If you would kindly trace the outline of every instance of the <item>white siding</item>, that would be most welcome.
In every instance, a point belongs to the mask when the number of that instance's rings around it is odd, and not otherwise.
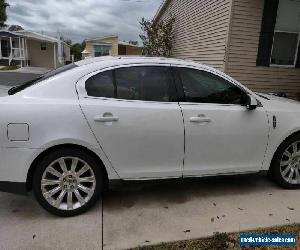
[[[262,18],[264,4],[264,0],[233,0],[232,11],[231,31],[229,40],[228,63],[227,61],[226,73],[230,75],[244,84],[254,91],[269,92],[284,92],[293,98],[300,98],[300,69],[279,67],[257,67],[256,62]]]
[[[173,14],[175,18],[175,31],[174,48],[171,55],[177,58],[193,60],[199,62],[212,66],[221,70],[224,70],[225,63],[225,54],[228,31],[230,16],[230,10],[231,0],[172,0],[168,2],[158,18],[160,20],[168,18],[170,14]]]

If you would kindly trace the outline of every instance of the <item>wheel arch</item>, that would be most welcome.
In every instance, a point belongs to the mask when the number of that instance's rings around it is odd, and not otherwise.
[[[93,157],[99,164],[99,165],[103,171],[105,178],[105,188],[108,188],[108,173],[104,163],[102,159],[94,152],[88,148],[84,146],[76,144],[66,143],[68,144],[61,144],[53,146],[50,147],[39,153],[37,157],[35,157],[35,158],[31,164],[27,173],[26,182],[26,187],[27,191],[33,190],[32,189],[33,179],[34,171],[35,171],[37,167],[39,162],[48,154],[57,150],[59,150],[67,148],[79,149],[87,153]]]
[[[278,151],[283,143],[284,143],[291,138],[295,136],[300,135],[300,130],[295,130],[297,131],[294,131],[285,137],[277,146],[273,153],[270,164],[269,169],[270,170],[271,170],[273,163],[273,162]]]

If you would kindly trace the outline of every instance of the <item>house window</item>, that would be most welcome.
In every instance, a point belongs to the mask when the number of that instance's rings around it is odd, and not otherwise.
[[[270,62],[272,66],[273,65],[289,66],[294,67],[296,64],[299,44],[300,32],[300,1],[290,0],[279,0],[276,22],[273,40],[273,45]]]
[[[296,61],[296,57],[298,44],[298,40],[299,35],[298,33],[294,33],[284,32],[275,31],[271,60],[271,64],[276,65],[281,65],[294,66]]]
[[[43,42],[41,44],[41,50],[44,51],[47,49],[47,43]]]
[[[106,56],[111,55],[112,46],[110,45],[94,45],[94,55],[95,57]]]

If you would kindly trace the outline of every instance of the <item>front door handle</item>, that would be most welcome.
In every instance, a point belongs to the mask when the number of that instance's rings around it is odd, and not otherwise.
[[[94,117],[94,121],[97,122],[116,122],[120,119],[118,117],[114,116],[110,113],[104,113],[103,116],[98,116]]]
[[[212,121],[211,118],[204,115],[199,115],[195,117],[190,117],[190,122],[199,123],[208,123]]]

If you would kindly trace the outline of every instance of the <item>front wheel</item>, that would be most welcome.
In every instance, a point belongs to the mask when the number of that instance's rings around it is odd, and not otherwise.
[[[56,215],[65,217],[77,215],[84,212],[94,205],[100,196],[103,189],[103,176],[101,168],[96,160],[88,154],[78,149],[63,149],[51,153],[42,160],[35,171],[33,179],[33,187],[34,193],[40,205],[50,212]]]
[[[300,189],[300,135],[296,135],[291,137],[284,141],[277,151],[272,163],[271,170],[271,175],[278,184],[282,187],[289,189]]]

